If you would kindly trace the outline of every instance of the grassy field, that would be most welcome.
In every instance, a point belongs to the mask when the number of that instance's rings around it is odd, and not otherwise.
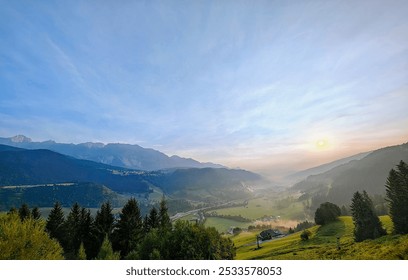
[[[257,198],[248,201],[248,205],[244,206],[228,208],[220,209],[215,210],[217,213],[223,215],[240,215],[245,218],[251,219],[253,220],[258,219],[264,216],[279,216],[283,219],[292,220],[304,220],[304,211],[302,203],[292,200],[288,198],[283,201],[278,200],[269,198]]]
[[[207,227],[213,227],[217,229],[220,233],[225,232],[223,233],[227,232],[230,227],[234,227],[247,228],[251,223],[240,222],[234,221],[230,219],[226,219],[217,217],[207,217],[204,224]]]
[[[234,243],[237,248],[237,259],[278,259],[289,260],[336,259],[349,259],[353,260],[362,259],[377,259],[381,260],[388,259],[408,259],[408,235],[391,235],[392,229],[392,224],[388,216],[382,216],[381,220],[389,235],[373,240],[368,240],[358,243],[354,242],[353,235],[353,225],[351,217],[340,217],[339,221],[323,226],[315,226],[309,229],[313,233],[308,241],[301,241],[300,236],[301,232],[296,233],[282,238],[263,243],[260,249],[256,249],[256,233],[251,233],[245,232],[233,238]],[[340,250],[337,249],[337,236],[340,236]]]

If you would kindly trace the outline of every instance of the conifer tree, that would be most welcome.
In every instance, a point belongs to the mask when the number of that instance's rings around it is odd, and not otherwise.
[[[168,209],[164,195],[163,195],[162,199],[160,203],[159,210],[159,229],[163,232],[170,231],[172,228],[172,224],[168,213]]]
[[[103,241],[99,252],[96,258],[98,260],[119,260],[120,258],[120,254],[113,251],[112,246],[109,240],[107,235],[106,235]]]
[[[394,225],[394,232],[400,234],[408,234],[408,165],[404,161],[400,161],[400,162],[397,166],[396,170],[392,169],[389,173],[386,183],[386,191],[387,201],[389,205],[389,214]]]
[[[54,205],[53,209],[51,210],[46,222],[46,230],[48,233],[50,237],[56,239],[60,244],[63,248],[65,245],[65,236],[66,232],[65,225],[65,219],[64,214],[62,210],[61,204],[57,201]]]
[[[373,204],[367,193],[364,190],[362,194],[358,192],[354,193],[352,201],[351,207],[352,216],[355,228],[354,229],[354,233],[355,241],[358,242],[368,239],[374,239],[386,234],[386,231],[384,230],[380,221],[374,210]]]
[[[31,216],[31,213],[29,208],[27,204],[25,203],[23,204],[22,204],[18,211],[19,212],[19,216],[21,220],[22,221],[23,221]]]
[[[153,206],[149,213],[148,219],[149,229],[158,228],[159,226],[160,220],[159,222],[159,217],[157,209],[154,207]]]
[[[64,246],[64,251],[67,259],[77,259],[80,246],[82,240],[81,235],[81,209],[78,203],[75,203],[71,208],[70,212],[67,217],[65,224],[67,241],[65,248]]]
[[[32,209],[31,213],[31,217],[35,220],[39,220],[41,218],[41,214],[38,207],[36,207]]]
[[[85,250],[87,259],[94,259],[97,255],[99,251],[100,247],[97,231],[92,217],[89,209],[81,208],[80,225],[80,238]]]
[[[143,232],[145,236],[150,230],[149,222],[149,218],[148,215],[145,215],[143,221]]]
[[[113,241],[113,247],[115,251],[120,251],[121,257],[123,258],[128,255],[131,251],[135,250],[138,244],[143,236],[143,225],[139,207],[137,202],[134,198],[130,198],[124,206],[120,214],[120,218],[117,223],[112,237]]]
[[[101,205],[101,209],[97,211],[95,218],[95,225],[102,235],[102,240],[106,235],[110,236],[113,226],[114,221],[114,217],[112,213],[112,207],[110,203],[111,202],[106,202]]]

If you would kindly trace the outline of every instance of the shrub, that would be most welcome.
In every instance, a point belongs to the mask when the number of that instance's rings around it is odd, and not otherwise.
[[[311,235],[311,232],[308,230],[304,230],[301,234],[300,236],[302,241],[307,241]]]

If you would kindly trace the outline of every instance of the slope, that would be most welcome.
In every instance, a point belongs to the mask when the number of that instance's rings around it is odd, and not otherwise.
[[[233,238],[234,243],[237,248],[237,259],[279,259],[286,260],[343,259],[356,260],[360,259],[373,260],[381,260],[408,259],[408,235],[392,235],[392,224],[388,216],[381,216],[380,218],[389,235],[374,240],[368,240],[358,243],[354,242],[353,235],[354,226],[351,217],[344,217],[340,217],[338,221],[322,226],[315,226],[309,229],[312,234],[309,240],[303,242],[300,237],[301,232],[296,233],[288,236],[263,243],[260,249],[256,249],[256,244],[254,244],[256,233],[245,233]],[[340,237],[340,250],[337,249],[337,237]]]
[[[355,160],[359,160],[365,157],[372,152],[364,152],[366,153],[362,153],[348,157],[337,160],[326,164],[321,165],[311,168],[294,173],[285,177],[285,180],[292,182],[298,182],[301,180],[305,179],[310,176],[313,175],[321,174],[341,165],[343,165]]]
[[[377,194],[382,195],[386,192],[384,186],[390,170],[396,166],[402,160],[408,163],[408,143],[405,144],[383,148],[372,152],[360,160],[354,160],[345,164],[336,167],[328,171],[318,175],[313,175],[302,181],[295,184],[291,190],[299,191],[308,195],[309,197],[314,196],[319,196],[323,199],[341,205],[350,203],[352,196],[355,191],[360,191],[365,190],[372,195]]]
[[[79,182],[92,182],[105,185],[116,191],[138,193],[148,192],[148,186],[143,180],[140,175],[130,173],[124,177],[125,169],[85,160],[80,160],[47,150],[8,150],[0,152],[0,186],[19,185],[45,184],[54,183]]]

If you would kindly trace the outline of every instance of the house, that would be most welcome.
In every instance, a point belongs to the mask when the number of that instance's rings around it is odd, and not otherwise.
[[[265,240],[269,240],[273,238],[278,237],[284,235],[278,230],[269,229],[262,231],[259,235],[260,239],[263,241]]]

